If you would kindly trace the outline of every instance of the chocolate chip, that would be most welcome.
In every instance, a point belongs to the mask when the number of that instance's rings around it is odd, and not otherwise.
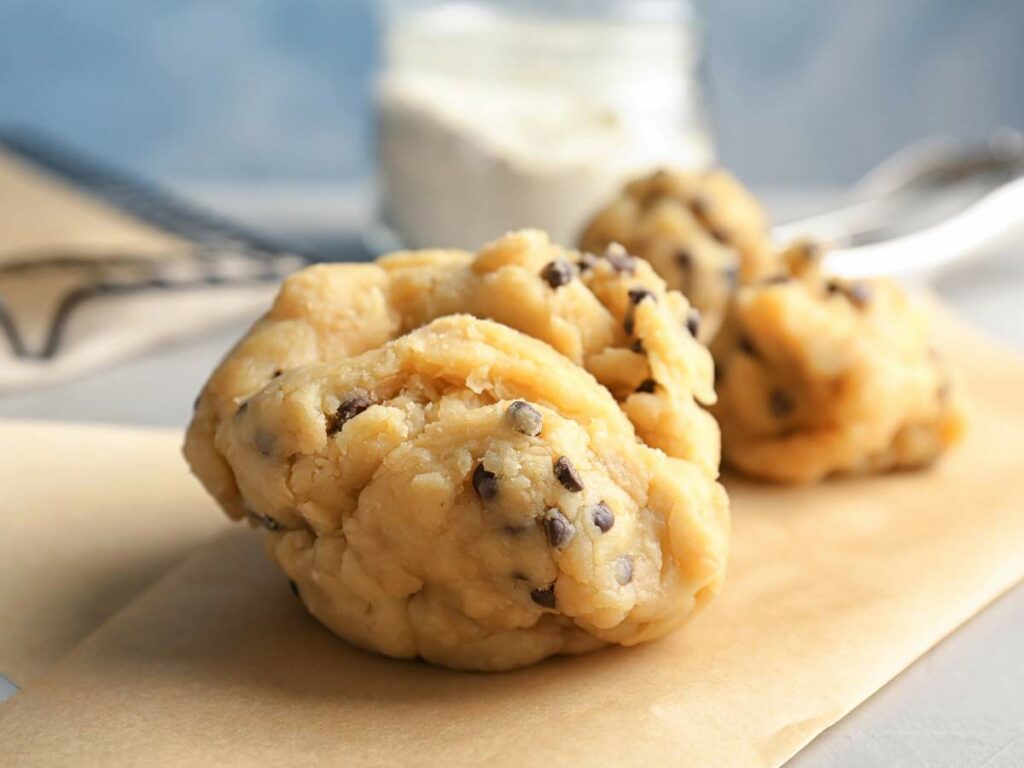
[[[865,283],[855,283],[848,286],[845,293],[849,301],[856,306],[860,308],[866,307],[870,302],[872,298],[872,292],[869,285]]]
[[[811,241],[805,241],[799,245],[800,254],[805,261],[812,262],[820,258],[823,254],[823,249],[819,243]]]
[[[498,494],[498,486],[496,474],[489,471],[485,468],[482,462],[477,464],[472,476],[472,485],[479,497],[485,501],[493,500]]]
[[[275,369],[271,377],[276,379],[276,378],[282,375],[283,371],[280,369]]]
[[[738,348],[744,353],[751,356],[757,356],[757,351],[749,337],[743,335],[739,337],[738,344]]]
[[[530,594],[533,601],[544,608],[555,609],[555,585],[552,584],[545,588],[533,589]]]
[[[728,231],[718,227],[710,227],[709,232],[716,241],[723,245],[731,245],[730,234]]]
[[[657,387],[657,382],[652,378],[648,378],[641,382],[635,391],[639,393],[654,393]]]
[[[327,436],[330,437],[340,432],[346,423],[360,414],[373,404],[367,398],[361,395],[355,395],[340,404],[336,411],[326,419]]]
[[[617,559],[614,564],[615,579],[621,585],[627,585],[632,581],[634,568],[633,557],[626,555]]]
[[[608,247],[603,255],[606,260],[608,260],[615,271],[621,273],[634,274],[636,267],[636,259],[628,254],[623,246],[617,243],[613,243]]]
[[[697,337],[700,329],[701,319],[701,313],[695,308],[690,308],[688,311],[685,323],[686,328],[695,339]]]
[[[560,456],[555,463],[554,468],[554,474],[563,487],[571,492],[576,493],[580,492],[585,488],[582,480],[569,459],[564,456]]]
[[[511,426],[520,433],[530,436],[536,436],[542,431],[543,423],[542,415],[529,403],[520,400],[512,403],[506,411],[506,417]]]
[[[556,549],[561,550],[568,546],[576,534],[576,528],[558,508],[550,508],[543,519],[543,525],[549,544]]]
[[[722,273],[730,290],[735,289],[738,283],[739,275],[739,270],[738,266],[731,266],[723,269]]]
[[[656,303],[657,299],[656,295],[650,290],[642,287],[629,289],[628,294],[631,303],[635,306],[645,299],[649,298]]]
[[[633,352],[639,354],[647,354],[642,339],[637,339],[631,343],[628,348]]]
[[[588,252],[582,252],[576,264],[581,271],[586,271],[595,267],[598,262],[598,256]]]
[[[680,268],[684,270],[690,270],[693,266],[693,256],[688,250],[682,249],[675,254],[675,261]]]
[[[299,591],[296,582],[293,580],[289,579],[289,585],[292,592],[296,597],[299,597]]]
[[[635,320],[631,313],[624,318],[623,324],[623,329],[627,335],[632,335],[634,331],[635,327]]]
[[[554,260],[549,263],[541,270],[540,275],[549,285],[551,288],[556,289],[570,282],[573,277],[573,273],[572,266],[565,260],[560,258]]]
[[[271,516],[264,515],[250,511],[250,516],[259,524],[271,531],[279,531],[282,527],[281,523]]]
[[[603,501],[591,506],[591,518],[594,524],[602,533],[606,533],[613,527],[615,519],[614,514],[610,507]]]
[[[273,434],[260,430],[255,432],[254,441],[256,447],[260,454],[268,457],[272,454],[275,442],[275,438]]]
[[[787,417],[793,412],[795,405],[792,397],[785,391],[781,389],[773,389],[769,395],[769,404],[770,410],[773,416],[780,419]]]
[[[826,284],[826,289],[829,294],[834,294],[843,293],[843,285],[839,281],[835,280],[829,280]]]

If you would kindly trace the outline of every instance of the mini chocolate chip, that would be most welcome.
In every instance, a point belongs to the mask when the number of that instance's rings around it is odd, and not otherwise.
[[[555,463],[554,468],[554,474],[563,487],[571,492],[576,493],[580,492],[585,488],[582,480],[569,459],[564,456],[560,456]]]
[[[543,524],[549,544],[556,549],[561,550],[568,546],[576,534],[576,528],[558,508],[550,508],[543,519]]]
[[[256,447],[260,454],[268,457],[272,454],[275,441],[274,435],[270,433],[261,430],[257,430],[254,437],[254,442]]]
[[[689,308],[685,322],[685,326],[692,336],[695,338],[697,337],[700,329],[701,319],[701,313],[695,308]]]
[[[271,516],[259,514],[251,511],[250,515],[261,525],[271,531],[279,531],[282,527],[281,523]]]
[[[613,527],[615,519],[614,514],[610,507],[602,500],[591,508],[591,518],[594,524],[602,533],[606,533]]]
[[[519,400],[513,402],[506,411],[506,417],[511,426],[520,433],[530,436],[536,436],[542,431],[543,423],[543,418],[539,411],[527,402]]]
[[[235,414],[238,418],[244,415],[248,409],[249,405],[249,401],[245,401],[240,405]]]
[[[749,337],[742,335],[738,341],[738,348],[747,355],[753,356],[757,356],[757,351]]]
[[[493,500],[498,494],[498,486],[496,474],[489,471],[485,468],[482,462],[477,464],[472,476],[472,485],[477,494],[485,501]]]
[[[635,327],[635,322],[634,318],[630,312],[625,318],[623,322],[623,329],[627,335],[632,335],[634,331]]]
[[[652,378],[648,378],[641,382],[635,391],[639,393],[654,393],[657,387],[657,382]]]
[[[617,559],[614,564],[615,578],[620,585],[627,585],[632,581],[634,568],[633,557],[626,555]]]
[[[829,280],[826,284],[826,289],[829,294],[834,294],[843,293],[843,285],[839,281],[833,280]]]
[[[587,252],[581,253],[577,262],[578,268],[582,271],[586,271],[595,267],[598,262],[598,257],[594,254]]]
[[[789,282],[791,278],[786,274],[775,274],[763,280],[764,285],[770,285],[783,284]]]
[[[689,270],[693,267],[693,256],[688,250],[682,249],[675,254],[675,260],[680,269]]]
[[[629,289],[628,294],[630,300],[633,305],[637,305],[646,298],[649,298],[656,303],[657,299],[656,295],[649,289],[642,287],[638,287]]]
[[[723,245],[730,245],[730,233],[722,228],[716,227],[711,227],[709,231],[712,237],[718,242]]]
[[[769,399],[769,404],[770,410],[773,416],[780,419],[787,417],[793,412],[795,405],[791,396],[785,391],[781,389],[774,389],[770,392]]]
[[[289,585],[292,592],[296,597],[299,597],[299,592],[297,584],[294,580],[289,579]]]
[[[630,352],[631,351],[638,354],[647,354],[642,339],[637,339],[629,345]]]
[[[847,287],[845,292],[848,299],[851,303],[860,308],[867,306],[870,302],[872,298],[872,292],[869,286],[865,283],[853,283]]]
[[[326,426],[327,436],[330,437],[340,432],[346,423],[368,409],[372,404],[367,398],[361,395],[355,395],[340,404],[336,411],[326,419]]]
[[[603,256],[611,265],[616,272],[622,273],[633,274],[636,268],[636,259],[628,254],[624,247],[617,243],[612,243],[606,250]]]
[[[550,262],[541,270],[540,275],[549,285],[551,288],[556,289],[570,282],[573,277],[573,273],[572,266],[564,259],[559,258]]]
[[[810,262],[819,259],[823,254],[823,249],[819,243],[811,241],[806,241],[800,244],[800,253],[804,260]]]
[[[555,585],[552,584],[545,588],[533,589],[530,594],[532,600],[537,604],[545,608],[555,609]]]
[[[280,369],[275,369],[272,375],[272,378],[276,378],[282,375],[283,371]]]
[[[722,273],[728,285],[730,290],[734,289],[738,284],[739,270],[738,266],[731,266],[723,269]]]

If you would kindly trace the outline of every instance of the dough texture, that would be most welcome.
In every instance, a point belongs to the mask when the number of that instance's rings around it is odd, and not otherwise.
[[[270,550],[312,614],[351,643],[395,657],[422,657],[457,669],[502,670],[529,664],[553,654],[583,652],[610,643],[629,645],[659,637],[685,620],[717,591],[723,575],[728,542],[728,504],[718,477],[719,429],[703,406],[714,401],[711,354],[693,336],[695,317],[684,297],[666,287],[647,264],[613,249],[601,258],[558,249],[539,231],[510,234],[473,255],[456,251],[401,252],[371,264],[314,266],[287,279],[271,309],[228,354],[203,388],[184,448],[192,469],[229,515],[266,527]]]
[[[460,251],[408,251],[389,255],[372,264],[333,264],[312,266],[287,278],[271,309],[226,357],[202,390],[186,440],[185,453],[195,473],[233,518],[246,514],[234,480],[213,442],[218,425],[279,372],[310,363],[339,361],[381,345],[439,317],[461,313],[492,319],[550,344],[571,361],[586,368],[611,391],[645,443],[696,464],[712,477],[717,475],[720,458],[720,435],[713,418],[704,406],[714,402],[713,364],[709,351],[692,336],[695,318],[685,297],[667,287],[647,263],[614,251],[603,257],[583,256],[552,244],[543,232],[527,231],[511,234],[484,247],[476,256]]]
[[[820,275],[814,250],[798,244],[783,254],[781,272],[759,283],[738,289],[726,320],[712,347],[716,359],[719,401],[713,410],[722,429],[724,460],[733,467],[753,476],[786,483],[810,483],[836,473],[859,473],[925,466],[961,437],[965,428],[965,411],[957,384],[929,344],[925,319],[896,284],[886,280],[850,282]]]
[[[680,290],[704,317],[701,338],[708,342],[717,331],[730,296],[736,285],[755,281],[774,271],[777,260],[769,237],[767,217],[758,202],[731,174],[721,169],[695,172],[662,171],[627,184],[619,197],[595,215],[580,238],[580,247],[586,251],[601,252],[612,243],[619,243],[629,252],[647,260],[672,288]]]
[[[270,550],[313,615],[352,644],[397,657],[418,657],[458,669],[503,670],[530,664],[552,654],[584,652],[608,643],[630,645],[659,637],[682,622],[719,589],[727,550],[728,514],[724,491],[701,467],[644,445],[614,398],[592,376],[547,345],[497,323],[460,315],[443,318],[361,355],[332,363],[297,366],[272,379],[218,426],[214,443],[236,482],[250,519],[268,528]]]

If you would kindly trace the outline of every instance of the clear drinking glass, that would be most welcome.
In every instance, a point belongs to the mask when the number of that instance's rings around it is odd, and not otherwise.
[[[545,228],[557,242],[572,244],[589,215],[614,195],[625,180],[660,167],[704,167],[714,159],[699,83],[700,27],[693,3],[687,0],[387,0],[383,4],[383,65],[377,82],[378,156],[382,219],[388,228],[406,247],[460,247],[473,249],[513,228]]]

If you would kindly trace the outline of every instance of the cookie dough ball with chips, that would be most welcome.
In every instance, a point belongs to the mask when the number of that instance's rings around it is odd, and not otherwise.
[[[759,204],[733,176],[720,168],[702,172],[660,172],[628,184],[620,197],[596,215],[581,237],[580,248],[599,253],[613,243],[619,243],[628,251],[647,260],[672,288],[680,290],[704,316],[702,338],[709,340],[717,329],[732,291],[736,285],[761,278],[774,269],[776,260],[769,237],[767,217]]]
[[[216,425],[215,447],[232,476],[250,519],[268,529],[270,551],[294,583],[299,597],[316,618],[354,645],[399,658],[418,657],[458,669],[503,670],[530,664],[553,654],[581,653],[609,644],[631,645],[656,638],[679,625],[719,589],[727,553],[728,514],[724,490],[700,467],[643,445],[612,395],[586,372],[548,345],[502,325],[461,315],[443,318],[360,355],[334,362],[293,367],[253,393],[237,412]]]
[[[562,249],[537,230],[508,234],[474,255],[459,251],[409,251],[389,255],[372,264],[334,264],[313,266],[287,278],[270,310],[225,358],[203,389],[187,437],[185,453],[199,478],[232,517],[246,514],[233,476],[213,444],[219,424],[232,416],[249,397],[284,372],[304,364],[342,361],[441,317],[461,313],[492,319],[546,342],[568,360],[589,370],[614,396],[643,441],[675,457],[691,461],[713,478],[718,473],[720,441],[717,425],[706,408],[714,399],[711,353],[695,339],[698,320],[684,296],[668,289],[647,263],[614,251],[600,258]]]
[[[897,284],[884,280],[852,282],[822,277],[816,266],[816,248],[797,244],[784,254],[782,271],[760,283],[740,288],[712,348],[716,359],[719,402],[713,409],[722,429],[724,459],[728,464],[752,476],[784,483],[811,483],[836,473],[863,473],[927,465],[961,437],[965,426],[962,400],[951,375],[929,345],[925,320]]]

